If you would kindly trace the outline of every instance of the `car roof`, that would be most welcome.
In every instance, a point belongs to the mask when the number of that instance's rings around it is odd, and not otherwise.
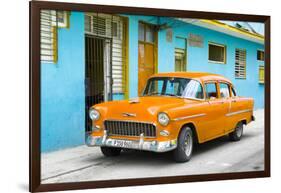
[[[216,74],[201,72],[171,72],[167,73],[158,73],[151,76],[152,77],[169,77],[186,78],[195,79],[201,81],[201,82],[214,81],[220,81],[227,82],[231,84],[232,84],[230,80],[220,75]]]

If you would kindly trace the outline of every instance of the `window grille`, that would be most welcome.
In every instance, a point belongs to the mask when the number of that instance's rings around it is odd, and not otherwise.
[[[41,10],[40,15],[40,57],[42,62],[47,62],[56,63],[57,59],[57,24],[58,26],[57,17],[57,11],[53,10]]]
[[[246,77],[246,50],[244,49],[236,49],[235,52],[235,78],[240,78],[245,79]]]
[[[85,33],[91,35],[111,40],[112,42],[111,57],[112,55],[112,76],[113,82],[112,89],[113,93],[125,93],[126,85],[126,56],[126,47],[125,36],[126,30],[124,30],[125,26],[125,23],[122,17],[115,15],[106,14],[98,13],[86,13],[85,16]]]

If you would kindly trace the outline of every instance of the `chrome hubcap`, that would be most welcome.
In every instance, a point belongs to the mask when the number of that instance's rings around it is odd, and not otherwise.
[[[188,133],[185,137],[184,146],[185,153],[188,157],[190,155],[192,150],[193,142],[191,134]]]
[[[239,138],[242,136],[243,128],[242,130],[243,126],[238,126],[236,129],[236,133]]]

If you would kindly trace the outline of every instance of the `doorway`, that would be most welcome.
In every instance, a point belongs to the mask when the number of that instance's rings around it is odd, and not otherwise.
[[[127,86],[127,56],[127,19],[124,17],[116,15],[99,13],[85,13],[85,91],[86,95],[85,106],[85,125],[86,131],[91,130],[91,121],[88,115],[89,109],[92,106],[99,103],[113,100],[113,96],[116,95],[127,96],[128,91]]]
[[[86,110],[85,118],[86,122],[86,129],[88,132],[91,128],[91,121],[88,115],[89,108],[94,105],[106,101],[112,100],[112,83],[111,78],[112,80],[111,71],[111,55],[110,57],[111,49],[111,40],[109,39],[97,37],[96,36],[86,35],[85,38],[85,51],[86,55],[85,62],[86,62],[85,69],[85,92],[86,100],[85,98],[86,106],[85,104]]]

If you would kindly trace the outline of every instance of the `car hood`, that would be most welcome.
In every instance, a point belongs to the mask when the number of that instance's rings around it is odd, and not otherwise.
[[[153,120],[157,116],[158,112],[167,112],[168,110],[178,108],[187,103],[192,103],[193,100],[189,100],[180,98],[172,97],[162,97],[164,96],[154,97],[148,96],[146,97],[141,97],[133,99],[107,102],[96,105],[94,108],[100,110],[103,115],[105,119],[120,119],[144,120],[149,121]]]

